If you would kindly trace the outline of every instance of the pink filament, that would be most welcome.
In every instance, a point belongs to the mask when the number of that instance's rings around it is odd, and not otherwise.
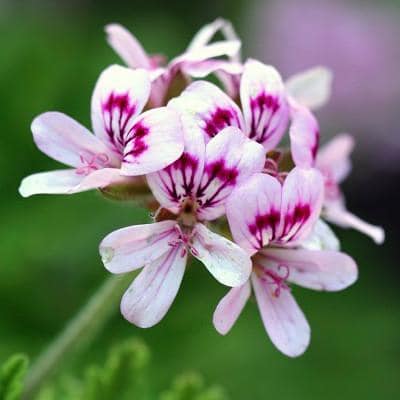
[[[274,292],[275,297],[279,297],[282,289],[286,290],[290,290],[289,286],[286,284],[286,280],[288,279],[290,271],[288,266],[281,264],[278,267],[278,271],[284,270],[284,275],[282,276],[278,274],[278,272],[268,268],[262,268],[262,273],[261,280],[268,284],[276,285]]]
[[[82,164],[82,166],[78,167],[75,172],[79,175],[85,175],[85,176],[96,170],[107,167],[110,161],[108,155],[107,155],[103,153],[99,153],[99,154],[92,155],[90,158],[86,158],[82,155],[80,155],[80,159]]]
[[[278,179],[282,185],[285,179],[288,174],[288,172],[280,172],[279,169],[279,161],[277,161],[271,158],[267,158],[265,162],[264,168],[263,172],[272,176]]]
[[[179,224],[175,225],[175,229],[178,233],[178,237],[176,240],[169,242],[169,246],[174,247],[182,244],[184,245],[181,252],[181,257],[184,257],[187,253],[188,249],[192,255],[196,257],[200,254],[199,253],[198,250],[194,247],[192,243],[193,237],[195,233],[195,230],[193,229],[188,233],[184,233],[179,225],[177,225]]]

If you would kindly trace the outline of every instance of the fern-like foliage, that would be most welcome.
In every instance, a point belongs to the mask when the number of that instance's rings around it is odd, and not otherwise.
[[[21,354],[15,354],[8,359],[0,368],[0,400],[19,400],[22,392],[24,381],[28,366],[28,359],[25,355]]]

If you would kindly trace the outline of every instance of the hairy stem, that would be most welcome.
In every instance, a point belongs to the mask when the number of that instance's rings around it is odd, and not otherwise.
[[[64,359],[72,354],[77,348],[82,349],[82,344],[88,344],[97,334],[105,324],[116,309],[122,292],[127,286],[129,282],[126,276],[110,276],[100,287],[72,320],[67,324],[65,328],[39,357],[29,371],[26,379],[24,393],[22,398],[25,400],[33,399],[35,395],[39,392],[43,383],[53,374]],[[129,275],[129,279],[132,280],[132,275]]]

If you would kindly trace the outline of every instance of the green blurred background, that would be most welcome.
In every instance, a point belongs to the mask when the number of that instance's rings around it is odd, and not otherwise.
[[[104,67],[119,60],[105,42],[103,28],[106,23],[119,22],[130,28],[149,51],[173,56],[184,49],[194,32],[202,25],[218,16],[231,19],[243,38],[244,53],[274,64],[274,53],[266,56],[260,51],[264,37],[254,37],[254,16],[258,15],[257,24],[263,24],[258,7],[265,9],[266,2],[238,1],[161,2],[52,1],[2,1],[0,5],[0,112],[2,133],[0,137],[0,255],[0,362],[14,352],[24,352],[34,358],[55,336],[108,275],[102,266],[97,249],[99,241],[108,233],[120,227],[148,221],[147,211],[124,204],[110,202],[93,192],[70,196],[42,196],[23,199],[16,193],[21,178],[33,172],[54,169],[58,165],[36,150],[28,126],[35,115],[48,110],[59,110],[90,126],[89,101],[95,80]],[[167,316],[158,326],[148,330],[141,330],[125,322],[117,311],[100,336],[80,358],[67,363],[64,368],[79,372],[83,361],[102,360],[109,345],[132,336],[142,338],[150,347],[153,355],[152,374],[154,388],[165,388],[175,374],[189,370],[199,371],[209,382],[222,384],[231,399],[391,399],[400,398],[400,334],[398,244],[399,165],[398,153],[391,163],[381,163],[386,154],[371,154],[365,144],[374,136],[389,147],[398,146],[400,134],[398,126],[357,135],[361,150],[356,150],[354,172],[345,185],[350,208],[372,222],[384,225],[387,231],[387,242],[380,248],[368,239],[355,232],[337,231],[344,250],[355,258],[360,268],[360,278],[356,285],[341,293],[319,293],[293,288],[294,292],[312,327],[312,343],[305,355],[293,361],[277,352],[267,338],[254,303],[250,302],[233,330],[225,337],[218,336],[211,323],[212,312],[225,290],[197,263],[187,270],[180,293]],[[399,12],[399,3],[380,2],[379,11]],[[370,5],[365,1],[352,4],[360,20]],[[399,59],[381,60],[384,75],[385,62],[400,63]],[[320,118],[328,135],[335,132]],[[363,118],[376,120],[374,113],[364,113]],[[387,138],[389,134],[398,136],[394,145]],[[393,79],[393,85],[399,85],[398,73]],[[273,38],[265,36],[265,40],[279,41],[280,37]],[[388,44],[382,36],[382,47]],[[274,23],[285,25],[283,19]]]

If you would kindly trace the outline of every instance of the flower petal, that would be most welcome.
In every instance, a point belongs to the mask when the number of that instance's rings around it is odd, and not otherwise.
[[[208,44],[216,33],[219,31],[222,33],[227,40],[239,40],[230,22],[222,18],[217,18],[212,22],[203,26],[195,35],[189,45],[186,51],[190,51],[197,48],[202,47]]]
[[[205,149],[204,135],[196,126],[191,129],[184,129],[183,134],[185,144],[183,153],[180,158],[173,163],[162,170],[148,175],[146,177],[150,188],[157,201],[164,207],[175,213],[178,213],[181,200],[186,197],[193,197],[197,189],[202,176],[204,167]]]
[[[106,156],[109,160],[111,164],[115,164],[115,160],[112,154],[102,142],[92,134],[87,129],[70,117],[60,112],[47,112],[40,115],[33,120],[31,127],[34,140],[37,146],[43,153],[56,160],[72,167],[79,167],[82,163],[82,159],[87,160],[101,154]]]
[[[351,164],[350,155],[354,147],[354,140],[352,136],[346,133],[342,133],[335,136],[332,140],[318,150],[316,161],[316,166],[327,178],[332,180],[336,183],[342,182],[348,175],[351,169]]]
[[[286,83],[286,87],[288,94],[294,98],[298,103],[313,110],[321,107],[330,99],[333,74],[329,69],[324,67],[319,66],[307,70],[290,77]]]
[[[61,170],[37,173],[26,177],[23,179],[19,188],[19,192],[23,197],[27,197],[38,194],[66,194],[71,193],[71,190],[81,183],[85,176],[77,175],[74,169],[67,169],[65,170]]]
[[[241,183],[255,173],[261,172],[264,166],[265,160],[265,151],[261,145],[247,138],[238,128],[228,127],[222,131],[207,144],[206,149],[206,157],[203,176],[197,192],[196,197],[200,205],[198,214],[202,219],[211,220],[218,218],[225,213],[225,201],[231,193],[235,186]]]
[[[87,175],[82,175],[71,169],[46,172],[39,173],[31,175],[22,180],[19,190],[20,194],[24,197],[28,197],[35,194],[71,194],[99,188],[103,188],[113,184],[128,183],[130,178],[122,176],[119,169],[113,168],[103,168],[92,172]]]
[[[137,118],[134,121],[128,135],[126,137],[121,169],[123,174],[132,176],[137,175],[142,175],[158,171],[172,163],[180,157],[184,149],[184,141],[181,121],[177,112],[171,109],[164,107],[147,111]]]
[[[319,125],[313,114],[306,108],[302,106],[296,105],[292,103],[292,121],[289,132],[291,145],[291,152],[293,160],[296,166],[303,167],[310,167],[314,166],[315,160],[317,154],[319,142]]]
[[[216,86],[208,82],[202,81],[198,81],[193,83],[183,91],[181,95],[170,102],[171,107],[178,110],[182,115],[184,129],[192,129],[196,126],[200,128],[204,134],[206,141],[208,141],[226,127],[230,126],[243,127],[243,122],[241,112],[238,106],[221,90]]]
[[[385,239],[385,232],[383,228],[379,226],[373,225],[361,219],[355,215],[345,209],[344,204],[340,201],[335,202],[330,202],[324,205],[323,215],[326,220],[339,226],[343,228],[351,228],[357,230],[362,233],[370,237],[377,244],[382,244]]]
[[[330,227],[322,219],[318,219],[312,231],[300,244],[301,248],[309,250],[329,250],[340,251],[340,243],[338,239]]]
[[[315,223],[320,215],[324,193],[323,178],[319,171],[315,169],[304,169],[296,167],[288,174],[283,186],[281,212],[281,221],[277,236],[280,243],[294,242],[306,238],[312,230]]]
[[[251,271],[252,263],[249,255],[237,245],[220,235],[213,233],[202,224],[198,223],[194,226],[193,249],[192,254],[203,263],[212,275],[221,283],[228,286],[235,287],[243,285],[248,279]]]
[[[121,312],[126,319],[132,323],[142,328],[147,328],[155,325],[165,316],[177,294],[184,274],[187,259],[187,255],[183,255],[181,246],[177,246],[172,248],[162,256],[148,265],[147,264],[125,293],[121,302]]]
[[[267,151],[272,150],[278,144],[286,130],[289,119],[289,108],[287,103],[285,90],[283,82],[277,70],[271,66],[263,64],[255,60],[248,60],[245,64],[240,86],[240,95],[247,132],[250,138],[262,144]]]
[[[290,357],[297,357],[304,353],[309,344],[311,334],[309,325],[303,313],[289,290],[281,290],[279,297],[275,296],[274,287],[266,282],[262,281],[254,272],[252,275],[252,282],[258,306],[264,326],[272,342],[281,352]]]
[[[242,311],[249,298],[251,293],[251,288],[248,280],[244,285],[230,289],[228,293],[220,300],[213,315],[213,322],[214,326],[218,332],[222,335],[227,334],[230,330]]]
[[[128,137],[135,119],[142,111],[149,98],[151,86],[150,80],[148,72],[142,69],[134,70],[116,65],[112,65],[104,70],[101,74],[97,82],[93,93],[91,105],[92,123],[95,134],[106,143],[108,147],[121,157]]]
[[[131,271],[142,267],[151,263],[163,255],[170,251],[171,247],[170,243],[177,239],[176,222],[168,220],[156,223],[132,226],[116,230],[105,237],[101,243],[99,249],[104,265],[110,272],[119,274]]]
[[[108,24],[105,28],[108,43],[127,65],[131,68],[138,68],[151,69],[151,63],[149,57],[139,42],[126,28],[119,24]]]
[[[243,70],[243,66],[239,63],[222,60],[218,60],[210,59],[212,60],[207,60],[197,63],[193,63],[189,64],[184,67],[184,71],[189,75],[196,78],[205,78],[210,74],[217,71],[222,71],[227,74],[234,75],[240,75]]]
[[[298,249],[268,248],[257,255],[257,262],[267,268],[272,269],[279,274],[279,266],[285,266],[289,272],[287,280],[303,287],[316,290],[331,291],[337,291],[342,290],[353,284],[357,279],[358,273],[356,264],[353,259],[344,253],[336,251],[327,250],[323,251],[303,249]]]
[[[172,69],[177,68],[177,67],[186,63],[195,63],[217,57],[224,56],[232,57],[236,55],[239,51],[242,43],[238,40],[227,40],[225,41],[220,41],[210,44],[193,48],[172,60],[169,66]]]
[[[277,179],[267,174],[256,174],[235,189],[227,200],[226,207],[226,212],[231,232],[236,243],[251,254],[267,245],[269,241],[275,239],[280,219],[281,197],[282,190],[281,185]]]

